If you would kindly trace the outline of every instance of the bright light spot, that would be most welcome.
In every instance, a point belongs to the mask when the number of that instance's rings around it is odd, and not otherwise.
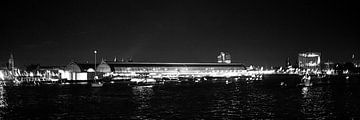
[[[309,90],[308,87],[303,87],[302,89],[302,93],[303,95],[307,95]]]
[[[326,70],[326,74],[330,75],[331,73],[332,75],[332,71],[328,70],[327,72]]]
[[[65,79],[70,80],[71,78],[71,73],[68,71],[60,71],[61,77],[63,79]]]
[[[92,68],[90,68],[86,71],[89,72],[94,72],[96,71]]]
[[[320,55],[319,54],[311,53],[302,53],[304,54],[300,54],[300,56],[307,57],[320,57]]]
[[[4,75],[2,71],[0,71],[0,80],[4,80]]]
[[[76,73],[76,80],[87,80],[88,76],[87,77],[87,73]]]

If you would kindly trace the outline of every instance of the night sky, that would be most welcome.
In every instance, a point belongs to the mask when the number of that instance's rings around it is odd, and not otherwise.
[[[215,62],[220,51],[230,52],[233,62],[255,65],[273,66],[284,65],[288,56],[294,64],[299,52],[310,51],[321,52],[323,60],[330,60],[335,62],[350,61],[352,53],[360,57],[359,38],[359,4],[347,1],[317,1],[311,0],[291,1],[271,1],[267,0],[261,1],[256,0],[218,1],[171,1],[167,0],[161,1],[145,0],[147,1],[132,0],[128,1],[122,0],[91,2],[87,0],[81,1],[16,1],[1,2],[1,41],[0,62],[5,65],[10,53],[14,54],[17,65],[37,64],[48,65],[66,65],[72,60],[80,62],[93,62],[94,57],[93,50],[98,49],[98,59],[131,58],[135,61],[162,62]]]

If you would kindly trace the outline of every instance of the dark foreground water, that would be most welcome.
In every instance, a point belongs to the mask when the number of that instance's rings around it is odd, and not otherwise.
[[[0,119],[96,119],[239,119],[243,118],[260,119],[360,119],[360,88],[356,85],[351,85],[331,86],[327,85],[312,87],[294,87],[288,88],[259,86],[255,84],[249,84],[238,82],[228,84],[222,83],[176,84],[145,86],[129,86],[121,84],[106,84],[101,88],[92,88],[88,85],[50,85],[28,86],[0,86]]]

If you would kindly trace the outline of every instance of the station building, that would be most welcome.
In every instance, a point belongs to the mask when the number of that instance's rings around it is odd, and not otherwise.
[[[246,72],[246,68],[243,64],[239,63],[160,63],[138,62],[124,62],[102,61],[98,66],[96,70],[97,72],[101,73],[105,76],[129,75],[134,75],[138,74],[145,73],[155,76],[193,76],[197,77],[206,76],[236,76],[242,74]]]
[[[229,53],[221,52],[218,57],[218,63],[214,62],[215,63],[167,63],[145,62],[132,62],[132,60],[126,62],[114,60],[115,61],[106,61],[102,60],[101,63],[96,65],[96,69],[94,64],[72,62],[66,66],[64,76],[61,78],[71,80],[89,80],[94,79],[95,76],[102,77],[116,77],[118,76],[133,77],[141,75],[148,75],[155,78],[158,77],[160,78],[165,77],[202,77],[207,76],[218,77],[222,77],[241,76],[247,74],[246,66],[240,63],[231,63],[231,58]]]

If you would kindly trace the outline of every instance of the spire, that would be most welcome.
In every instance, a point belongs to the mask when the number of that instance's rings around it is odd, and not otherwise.
[[[114,62],[118,62],[117,57],[115,55]]]
[[[8,61],[8,66],[9,64],[8,68],[9,67],[8,69],[13,70],[15,69],[15,64],[14,66],[15,62],[14,64],[14,58],[12,53],[11,52],[10,57]]]
[[[287,57],[286,62],[286,67],[290,67],[291,65],[290,59],[291,58]]]
[[[106,59],[102,59],[100,63],[101,64],[105,64],[106,63]]]

